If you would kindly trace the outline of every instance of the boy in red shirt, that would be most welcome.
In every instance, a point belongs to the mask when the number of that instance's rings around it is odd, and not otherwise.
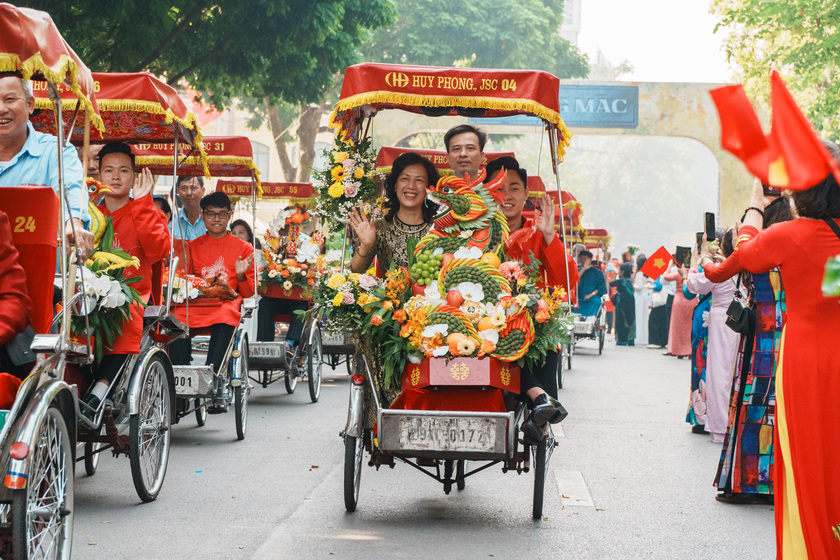
[[[222,299],[220,306],[191,306],[189,312],[189,324],[191,328],[212,327],[206,365],[211,365],[217,373],[224,358],[229,343],[240,321],[243,298],[253,297],[255,290],[255,272],[253,264],[253,247],[230,233],[227,228],[232,213],[230,199],[224,192],[214,192],[201,199],[200,206],[207,233],[188,242],[190,256],[188,273],[204,279],[217,277],[226,283],[235,293],[235,299]],[[180,339],[170,343],[170,355],[173,365],[188,365],[190,361],[190,339]],[[180,320],[186,323],[186,309],[179,308],[174,312]]]
[[[98,154],[101,182],[111,188],[112,192],[106,193],[97,207],[103,214],[112,218],[115,235],[113,244],[139,260],[139,268],[128,267],[123,270],[124,278],[141,277],[139,281],[132,285],[139,293],[142,301],[148,301],[152,291],[152,265],[169,255],[170,237],[167,224],[163,215],[154,204],[151,194],[154,183],[153,175],[145,168],[138,177],[134,171],[135,156],[128,145],[121,143],[112,143],[104,146]],[[109,387],[130,355],[140,353],[143,325],[143,311],[141,305],[133,304],[131,308],[131,316],[122,326],[122,335],[115,339],[111,347],[105,349],[103,359],[94,369],[93,374],[97,381],[84,401],[94,412],[106,394]]]

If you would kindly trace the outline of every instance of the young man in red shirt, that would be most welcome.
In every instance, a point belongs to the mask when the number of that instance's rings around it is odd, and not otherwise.
[[[112,143],[104,146],[98,153],[101,182],[113,190],[104,195],[97,208],[107,217],[111,217],[114,229],[114,247],[118,247],[140,261],[140,268],[126,267],[123,271],[124,278],[141,277],[133,286],[139,293],[142,301],[148,301],[152,292],[152,265],[169,255],[170,237],[167,224],[163,215],[156,207],[151,195],[155,180],[149,170],[145,168],[138,177],[134,170],[135,157],[128,145],[121,143]],[[84,402],[92,409],[96,410],[111,384],[130,355],[140,353],[143,325],[143,308],[135,303],[131,308],[131,316],[122,326],[122,335],[117,337],[110,348],[105,349],[102,361],[94,367],[93,375],[96,381]]]
[[[190,256],[188,273],[204,279],[214,279],[224,282],[233,290],[234,299],[222,298],[220,306],[192,306],[189,311],[189,327],[194,328],[211,327],[211,334],[206,365],[211,365],[217,373],[224,358],[229,343],[241,318],[241,306],[244,298],[252,297],[255,292],[255,277],[253,247],[229,232],[227,228],[232,212],[230,199],[224,192],[214,192],[201,199],[200,206],[207,233],[188,242]],[[170,355],[173,365],[188,365],[190,361],[190,339],[180,339],[170,343]],[[180,319],[186,322],[186,309],[178,308],[175,314]]]
[[[506,197],[501,207],[510,227],[510,237],[505,247],[506,255],[527,264],[531,262],[531,254],[540,262],[541,277],[547,281],[538,284],[538,288],[560,286],[569,294],[565,267],[568,266],[569,282],[574,287],[578,279],[576,263],[566,252],[562,242],[555,230],[554,202],[547,193],[542,196],[541,214],[532,220],[523,218],[522,211],[528,196],[527,183],[527,173],[512,156],[504,156],[494,160],[486,166],[486,182],[492,181],[504,168],[507,176],[501,191]],[[542,437],[543,428],[546,422],[557,423],[566,417],[566,411],[556,399],[558,389],[556,385],[557,352],[549,350],[543,366],[532,371],[523,367],[521,381],[521,394],[528,397],[533,404],[533,411],[521,428],[528,443],[538,443]]]

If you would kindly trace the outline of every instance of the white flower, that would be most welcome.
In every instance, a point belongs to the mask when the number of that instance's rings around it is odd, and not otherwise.
[[[480,248],[474,247],[461,247],[454,253],[454,257],[457,259],[465,258],[480,259],[483,253]]]
[[[469,282],[461,282],[456,287],[466,301],[483,302],[485,296],[481,284]]]
[[[339,249],[335,249],[327,251],[325,259],[328,263],[340,262],[342,257],[342,251]]]
[[[283,288],[286,290],[290,290],[293,286],[292,282],[287,280],[283,284]]]
[[[111,280],[109,290],[108,292],[100,304],[103,308],[113,308],[118,307],[126,302],[125,296],[122,292],[122,288],[117,280]]]
[[[498,344],[499,338],[499,334],[497,330],[493,329],[485,329],[487,330],[478,331],[479,337],[483,340],[487,340],[492,341],[494,345]]]
[[[430,305],[433,305],[445,303],[445,300],[441,297],[439,285],[438,280],[434,280],[425,287],[425,295]]]
[[[414,354],[409,354],[408,358],[410,363],[417,365],[421,364],[422,360],[422,358]]]
[[[320,253],[320,248],[318,244],[309,239],[299,242],[298,246],[297,259],[300,262],[314,263],[317,259]],[[340,251],[338,251],[339,255],[340,260]]]
[[[438,324],[434,325],[430,325],[425,327],[421,335],[425,338],[433,338],[436,334],[440,334],[446,337],[448,330],[448,325],[444,324]]]
[[[432,355],[436,357],[441,357],[445,355],[449,350],[449,346],[445,344],[433,350],[432,351]]]
[[[437,255],[445,254],[443,248],[436,248],[433,252],[432,254],[436,256]]]
[[[198,288],[192,287],[188,290],[189,299],[195,299],[199,297],[199,292]]]
[[[271,278],[275,278],[278,274],[279,273],[275,270],[271,270],[270,272],[269,270],[268,276]]]

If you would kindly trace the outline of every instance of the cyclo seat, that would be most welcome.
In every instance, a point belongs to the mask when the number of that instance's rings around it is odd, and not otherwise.
[[[31,324],[37,334],[45,334],[49,332],[53,317],[53,309],[54,279],[56,267],[56,249],[58,245],[59,225],[59,200],[52,188],[42,187],[0,187],[0,209],[9,216],[13,241],[19,252],[19,261],[26,273],[26,282],[27,290],[33,305]]]

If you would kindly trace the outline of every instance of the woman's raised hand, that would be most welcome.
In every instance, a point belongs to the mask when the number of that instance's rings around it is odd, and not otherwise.
[[[373,247],[376,239],[376,231],[374,223],[372,219],[366,219],[364,211],[360,208],[353,208],[350,212],[348,222],[351,226],[359,239],[363,252]]]

